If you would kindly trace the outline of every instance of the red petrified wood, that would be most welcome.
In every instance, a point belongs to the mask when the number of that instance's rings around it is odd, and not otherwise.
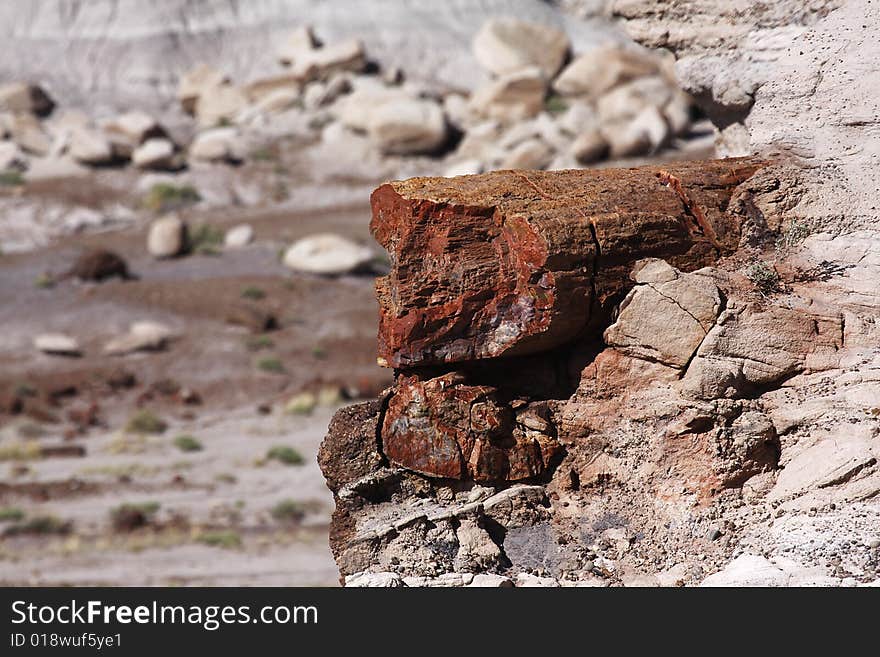
[[[556,171],[504,171],[453,178],[418,178],[381,185],[372,195],[372,233],[390,254],[391,271],[376,284],[380,304],[379,363],[396,368],[458,362],[543,351],[571,340],[587,325],[593,304],[620,290],[635,259],[660,256],[681,269],[690,270],[704,266],[737,247],[740,224],[725,212],[733,190],[761,165],[745,158],[622,169]]]

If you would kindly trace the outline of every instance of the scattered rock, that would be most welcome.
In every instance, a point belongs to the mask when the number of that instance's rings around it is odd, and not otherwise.
[[[152,222],[149,229],[147,241],[147,249],[150,255],[156,258],[170,258],[182,254],[186,244],[186,225],[177,215],[167,215]]]
[[[443,176],[448,177],[478,174],[483,172],[483,165],[481,161],[477,159],[464,159],[466,160],[461,160],[451,165],[445,170]]]
[[[202,64],[185,74],[180,80],[177,95],[183,109],[190,114],[195,114],[198,100],[204,90],[224,85],[229,82],[227,76],[210,66]]]
[[[341,72],[359,73],[365,69],[367,62],[363,45],[358,39],[350,39],[330,45],[303,51],[292,60],[291,67],[294,75],[304,82],[327,79],[334,74]]]
[[[743,554],[732,561],[721,571],[707,577],[700,583],[700,587],[779,587],[788,585],[790,578],[782,569],[774,565],[766,558],[750,554]]]
[[[81,254],[72,266],[61,278],[74,278],[84,281],[93,281],[98,282],[115,276],[124,280],[132,278],[125,260],[114,252],[104,249],[92,249]]]
[[[510,578],[500,575],[488,573],[475,574],[469,586],[470,587],[501,588],[509,588],[514,586],[513,582]]]
[[[52,141],[37,118],[30,114],[21,113],[12,115],[9,123],[8,130],[12,140],[24,151],[39,156],[46,156],[52,148]]]
[[[103,128],[105,133],[113,146],[114,154],[118,157],[129,158],[137,147],[149,139],[166,137],[165,129],[150,115],[140,111],[131,111],[120,115],[114,119],[104,124]]]
[[[131,160],[133,165],[142,169],[169,169],[173,167],[175,163],[175,146],[170,140],[163,138],[150,138],[132,152]]]
[[[200,126],[204,128],[211,128],[235,122],[239,115],[248,106],[248,99],[240,88],[228,83],[223,84],[206,86],[201,91],[195,104],[195,115]]]
[[[433,101],[414,99],[383,103],[369,111],[367,123],[367,131],[373,141],[377,144],[381,151],[387,154],[417,154],[434,152],[444,144],[447,134],[445,118],[441,107]]]
[[[104,348],[104,353],[108,355],[122,355],[138,351],[154,351],[163,349],[174,334],[170,328],[163,324],[152,321],[139,321],[132,324],[127,334],[116,338],[107,343]]]
[[[294,30],[288,37],[277,52],[279,63],[285,66],[289,66],[295,63],[299,59],[307,57],[310,52],[319,45],[310,26],[301,26]]]
[[[521,143],[512,150],[501,162],[500,169],[542,169],[546,167],[553,158],[554,152],[545,142],[539,139],[529,139]]]
[[[564,61],[570,46],[569,39],[563,31],[549,26],[527,22],[513,18],[502,17],[488,19],[476,34],[473,41],[473,52],[478,62],[490,73],[500,76],[516,72],[527,67],[538,67],[546,78],[551,78],[558,72]]]
[[[4,111],[16,113],[25,113],[43,116],[50,114],[55,105],[53,101],[41,87],[24,82],[12,82],[0,86],[0,111]]]
[[[114,150],[111,143],[105,135],[96,129],[84,128],[79,128],[72,131],[70,136],[69,153],[78,162],[89,165],[98,165],[110,163],[114,158]]]
[[[225,233],[224,240],[224,246],[227,248],[240,248],[249,244],[253,241],[254,233],[253,227],[248,224],[241,224],[232,228]]]
[[[27,158],[18,145],[11,141],[0,141],[0,171],[18,170],[21,171],[26,169],[27,165]]]
[[[659,72],[659,62],[647,53],[621,48],[615,45],[607,45],[595,48],[576,57],[560,74],[553,83],[553,89],[558,93],[565,96],[581,96],[596,99],[615,87],[640,77],[653,75]]]
[[[662,108],[672,99],[674,89],[668,80],[661,76],[656,75],[651,77],[639,78],[617,87],[600,97],[596,103],[597,115],[601,123],[613,122],[638,116],[647,108]]]
[[[325,233],[308,236],[293,243],[286,251],[283,258],[284,265],[293,270],[315,274],[338,275],[355,272],[369,264],[374,258],[373,250],[335,234]]]
[[[517,573],[515,580],[515,587],[560,587],[559,583],[556,579],[549,577],[542,577],[526,573]]]
[[[83,355],[78,341],[74,338],[65,334],[55,333],[49,333],[36,336],[33,342],[35,348],[41,352],[53,355],[72,356],[77,357]]]
[[[591,129],[580,134],[574,141],[571,146],[571,155],[581,164],[589,164],[602,159],[608,154],[609,148],[609,144],[598,129]]]
[[[240,162],[243,158],[243,149],[239,132],[235,127],[207,129],[196,136],[189,148],[189,156],[193,161],[210,162]]]
[[[345,577],[345,586],[353,588],[356,587],[402,587],[404,584],[401,578],[397,573],[389,572],[381,572],[377,573],[365,572],[349,575]]]
[[[538,67],[532,67],[504,75],[476,92],[471,98],[470,105],[474,112],[490,118],[494,118],[507,123],[519,121],[537,115],[543,107],[547,84],[546,79]]]

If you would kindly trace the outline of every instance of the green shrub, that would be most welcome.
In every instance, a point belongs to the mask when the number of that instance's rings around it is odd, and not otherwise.
[[[175,446],[183,452],[190,452],[201,451],[203,447],[202,443],[193,436],[189,435],[179,435],[173,441]]]
[[[273,518],[280,522],[295,523],[301,521],[304,517],[306,513],[304,506],[300,503],[292,499],[285,499],[273,506],[270,512]]]
[[[257,300],[261,300],[266,297],[266,293],[262,289],[252,286],[248,286],[243,289],[241,293],[241,297],[246,299]]]
[[[43,516],[38,516],[10,526],[5,530],[4,535],[11,536],[29,534],[38,534],[42,535],[53,534],[65,534],[70,532],[72,526],[69,521],[64,521],[52,515],[47,515]]]
[[[748,268],[746,272],[747,276],[752,282],[762,293],[767,294],[778,290],[780,281],[779,276],[775,269],[770,265],[762,261],[757,261]]]
[[[166,430],[168,426],[166,422],[147,409],[138,411],[130,417],[126,425],[126,431],[130,433],[145,434],[161,434]]]
[[[188,248],[191,253],[203,255],[219,255],[225,234],[223,230],[209,224],[200,224],[189,231],[188,240]]]
[[[0,509],[0,522],[18,521],[22,520],[25,516],[24,512],[20,509],[15,507],[4,507]]]
[[[270,448],[267,453],[267,459],[271,460],[275,460],[286,465],[300,465],[304,463],[304,458],[294,447],[277,445]]]
[[[142,206],[146,209],[157,213],[175,210],[195,204],[201,200],[201,196],[195,188],[189,185],[178,186],[168,183],[156,183],[147,193],[142,200]]]
[[[266,349],[270,349],[274,347],[274,342],[269,336],[263,335],[250,337],[247,341],[247,348],[251,351],[258,351]]]
[[[0,171],[0,186],[19,186],[23,184],[24,180],[21,172],[14,170],[8,170],[4,171]]]
[[[110,518],[113,528],[117,531],[128,531],[145,526],[151,522],[155,513],[160,509],[160,503],[153,501],[139,503],[125,503],[110,510]]]
[[[266,357],[268,358],[263,358],[257,361],[257,368],[263,371],[273,373],[282,373],[286,370],[280,360],[274,357]]]
[[[545,102],[545,110],[552,114],[558,114],[568,110],[568,103],[561,96],[553,94],[548,97]]]
[[[201,534],[197,537],[197,541],[206,545],[230,549],[241,548],[242,542],[241,535],[234,531],[213,531]]]

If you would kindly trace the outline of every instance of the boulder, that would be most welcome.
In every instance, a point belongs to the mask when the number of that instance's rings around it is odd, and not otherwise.
[[[550,79],[558,72],[564,61],[570,46],[569,39],[563,31],[546,25],[532,23],[509,17],[500,17],[488,19],[473,38],[473,52],[480,65],[492,74],[502,76],[530,67],[538,67],[546,79]]]
[[[608,154],[609,148],[609,144],[598,129],[590,129],[580,134],[572,143],[570,149],[573,157],[581,164],[589,164],[602,159]]]
[[[674,136],[683,136],[689,130],[691,123],[691,117],[693,102],[690,96],[684,92],[680,91],[673,92],[671,99],[663,106],[662,111],[664,117],[669,126],[671,131]]]
[[[288,73],[261,78],[251,82],[242,88],[243,93],[247,100],[255,104],[270,103],[267,98],[274,95],[278,92],[285,92],[286,97],[292,97],[299,99],[302,89],[303,83],[299,76]],[[278,93],[275,99],[285,97]]]
[[[595,99],[619,85],[640,77],[654,75],[660,71],[660,62],[648,54],[609,44],[595,48],[577,56],[560,74],[553,83],[553,90],[564,96],[582,96]]]
[[[101,132],[96,129],[83,127],[71,130],[68,149],[69,154],[77,161],[83,164],[94,165],[106,164],[114,160],[114,150],[109,139]]]
[[[35,348],[41,352],[53,355],[76,356],[81,356],[82,352],[78,342],[75,338],[61,333],[48,333],[35,336],[33,343]]]
[[[239,132],[236,128],[228,127],[226,128],[216,128],[204,131],[197,135],[190,146],[188,153],[191,160],[205,162],[234,162],[241,161],[244,155]]]
[[[48,155],[52,147],[52,141],[37,118],[30,114],[19,113],[11,115],[10,123],[8,129],[12,139],[23,151],[39,156]]]
[[[472,158],[458,161],[448,166],[443,175],[446,177],[451,177],[477,174],[482,173],[484,169],[483,164],[479,159]]]
[[[354,91],[340,99],[331,108],[331,112],[345,127],[357,132],[367,132],[372,111],[386,103],[406,103],[413,100],[412,96],[398,87],[390,88],[382,85],[363,82],[355,85]]]
[[[241,224],[232,228],[225,233],[224,240],[224,246],[227,248],[241,248],[251,243],[254,236],[254,231],[252,226],[248,224]]]
[[[635,117],[648,107],[661,108],[667,104],[672,98],[675,90],[671,83],[663,77],[658,75],[636,79],[618,87],[600,97],[596,103],[596,107],[599,120],[603,123],[616,121],[626,118]]]
[[[357,38],[348,40],[302,52],[291,62],[291,68],[293,75],[303,82],[318,80],[325,80],[334,74],[346,71],[356,73],[363,71],[366,67],[367,61],[363,45]]]
[[[470,106],[476,114],[510,123],[537,115],[543,107],[547,84],[545,76],[538,67],[530,67],[503,76],[477,91],[471,98]]]
[[[19,113],[27,113],[42,116],[48,115],[55,106],[54,102],[41,87],[24,82],[12,82],[0,86],[0,111]]]
[[[228,83],[223,84],[207,86],[201,90],[195,105],[195,114],[200,127],[207,128],[235,122],[240,113],[248,106],[248,100],[244,92],[238,87]]]
[[[353,272],[369,264],[374,257],[373,252],[368,248],[335,234],[327,233],[308,236],[293,243],[286,251],[283,258],[284,265],[296,271],[326,275],[339,275]]]
[[[370,137],[383,153],[405,155],[436,152],[445,142],[447,137],[447,127],[442,109],[435,101],[416,99],[407,99],[393,102],[386,102],[368,111],[367,130]]]
[[[152,321],[139,321],[132,324],[127,334],[118,337],[105,344],[104,353],[108,355],[123,355],[131,352],[148,350],[150,351],[163,349],[168,341],[173,337],[173,331],[163,324]]]
[[[135,148],[152,138],[160,138],[166,135],[165,131],[162,127],[152,116],[141,111],[131,111],[122,114],[104,124],[103,129],[113,146],[114,152],[118,157],[130,157]]]
[[[268,92],[257,100],[253,107],[258,112],[270,114],[284,111],[296,105],[300,99],[301,95],[298,89],[290,88],[279,88]]]
[[[173,167],[175,163],[175,146],[170,140],[163,138],[150,138],[132,152],[131,160],[136,167],[144,169],[168,169]]]
[[[360,587],[376,587],[380,588],[395,587],[404,587],[402,579],[397,573],[391,572],[362,572],[346,576],[344,585],[349,588]]]
[[[750,554],[743,554],[733,560],[722,570],[705,578],[700,584],[701,587],[783,587],[788,585],[791,576],[764,557]]]
[[[319,81],[313,82],[306,86],[303,96],[303,104],[306,109],[313,110],[329,105],[342,95],[351,91],[352,87],[349,78],[344,74],[339,74],[332,77],[325,82]]]
[[[15,170],[24,171],[27,167],[27,158],[18,145],[11,141],[0,141],[0,171]]]
[[[177,215],[167,215],[152,222],[149,228],[147,240],[147,252],[155,258],[168,258],[176,256],[182,253],[186,245],[186,225]]]
[[[177,94],[177,98],[185,112],[195,115],[197,102],[202,93],[205,89],[217,87],[228,83],[229,79],[226,75],[208,65],[202,64],[189,71],[180,79]]]
[[[605,343],[629,355],[658,362],[677,368],[685,367],[713,324],[721,309],[721,294],[711,278],[695,274],[682,274],[661,260],[648,265],[645,277],[636,276],[637,286],[630,291],[621,303],[617,319],[604,333]]]
[[[549,164],[553,157],[554,153],[553,149],[542,140],[537,138],[532,138],[518,144],[514,149],[510,151],[502,161],[499,168],[504,169],[543,169]]]

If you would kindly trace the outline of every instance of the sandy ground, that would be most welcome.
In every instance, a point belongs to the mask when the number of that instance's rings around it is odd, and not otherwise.
[[[314,458],[333,411],[350,397],[373,396],[391,377],[375,364],[376,311],[372,276],[317,277],[292,273],[279,263],[279,249],[300,236],[329,230],[368,243],[366,194],[359,205],[342,203],[302,210],[289,206],[202,207],[182,211],[192,226],[204,222],[222,230],[245,221],[255,227],[255,243],[240,249],[157,262],[145,252],[145,235],[151,215],[137,208],[136,180],[130,180],[131,194],[112,171],[103,177],[116,177],[112,201],[134,207],[135,219],[121,226],[52,238],[45,247],[0,257],[0,585],[337,585],[337,572],[326,541],[332,501]],[[65,279],[48,288],[37,284],[41,276],[65,273],[80,253],[95,246],[113,250],[125,259],[137,280],[91,283]],[[40,181],[14,199],[106,207],[108,193],[100,175],[77,180]],[[159,321],[177,334],[165,350],[108,357],[101,348],[138,319]],[[77,359],[40,353],[31,345],[35,334],[59,331],[77,337],[85,353]],[[144,434],[125,429],[128,419],[142,409],[168,423],[162,433]],[[151,509],[136,526],[114,526],[113,512],[125,504]],[[311,413],[285,411],[288,401],[306,390],[319,401]],[[275,446],[292,447],[302,456],[302,464],[286,465],[266,455]],[[240,323],[242,316],[273,316],[279,328],[265,333]],[[174,445],[180,435],[194,436],[203,449],[186,453]],[[283,371],[265,371],[258,364],[273,358]],[[246,298],[245,289],[260,289],[263,298]]]

